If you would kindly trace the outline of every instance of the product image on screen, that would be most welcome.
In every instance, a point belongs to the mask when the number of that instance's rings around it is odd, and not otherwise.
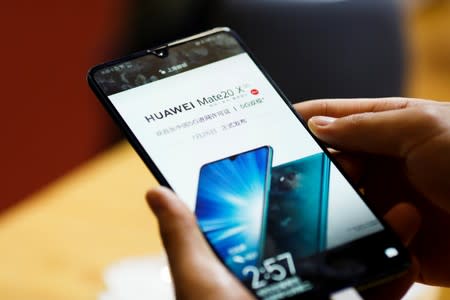
[[[306,257],[318,253],[326,248],[327,217],[328,205],[329,175],[329,160],[324,153],[319,153],[273,168],[271,176],[271,183],[267,217],[266,242],[264,256],[269,257],[288,251],[296,258]]]
[[[306,124],[232,31],[225,28],[218,28],[198,35],[166,44],[164,55],[149,49],[94,68],[89,74],[89,82],[104,106],[123,130],[130,142],[159,182],[171,188],[197,218],[199,226],[211,248],[232,273],[258,298],[264,300],[283,299],[295,296],[313,300],[316,294],[327,293],[350,285],[368,285],[405,269],[409,262],[407,252],[390,230],[365,202],[361,193],[354,188],[335,162],[328,149],[309,132]],[[399,253],[394,257],[385,255],[388,248],[390,253]]]
[[[264,244],[265,226],[265,214],[267,205],[268,189],[272,156],[272,150],[269,146],[257,149],[204,165],[201,169],[199,179],[197,199],[195,211],[200,227],[218,254],[235,275],[241,278],[245,277],[241,270],[246,266],[253,265],[260,265],[261,251]]]

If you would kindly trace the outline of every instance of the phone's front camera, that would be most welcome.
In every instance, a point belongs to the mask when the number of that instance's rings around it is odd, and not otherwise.
[[[160,58],[162,58],[167,57],[169,53],[168,46],[164,46],[164,47],[152,50],[150,52],[156,56]]]

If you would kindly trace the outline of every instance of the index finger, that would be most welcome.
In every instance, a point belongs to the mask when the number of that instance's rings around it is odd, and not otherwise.
[[[421,100],[402,98],[372,98],[368,99],[337,99],[313,100],[302,102],[294,105],[295,109],[306,121],[313,116],[328,116],[337,118],[353,114],[368,112],[377,112],[391,110],[402,109],[412,105],[416,105],[422,102]]]

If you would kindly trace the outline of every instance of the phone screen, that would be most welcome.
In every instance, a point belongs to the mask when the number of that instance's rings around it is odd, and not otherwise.
[[[408,255],[387,227],[376,216],[330,158],[326,149],[318,144],[281,93],[257,64],[235,34],[226,29],[217,29],[168,45],[166,53],[146,51],[94,68],[89,75],[90,84],[110,113],[121,126],[132,144],[160,182],[171,187],[197,215],[200,226],[212,247],[225,264],[261,299],[281,299],[295,296],[327,293],[350,284],[363,286],[404,270],[408,264]]]

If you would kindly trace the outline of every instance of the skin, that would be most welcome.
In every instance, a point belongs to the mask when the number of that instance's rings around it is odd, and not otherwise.
[[[407,273],[391,282],[363,292],[364,299],[400,299],[414,281],[441,286],[450,286],[450,239],[446,238],[450,223],[450,104],[430,101],[400,98],[379,99],[315,100],[295,105],[295,109],[301,114],[314,134],[333,149],[333,154],[356,186],[361,189],[376,210],[382,214],[410,251],[413,264]],[[162,186],[147,192],[147,201],[158,220],[162,239],[168,256],[174,282],[177,299],[253,299],[252,295],[245,289],[217,259],[199,231],[194,215],[174,193]]]

